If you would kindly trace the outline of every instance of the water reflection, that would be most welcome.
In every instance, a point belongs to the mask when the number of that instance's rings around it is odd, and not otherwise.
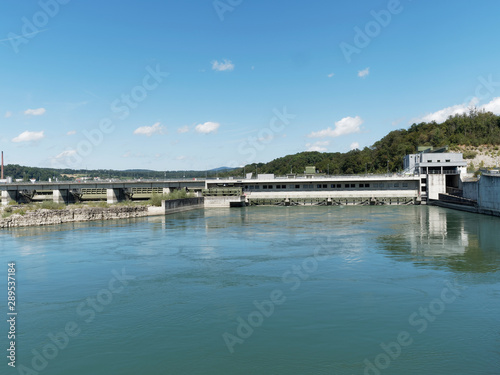
[[[499,218],[434,207],[423,207],[408,211],[405,220],[391,226],[395,233],[378,236],[377,241],[396,258],[414,261],[418,264],[440,266],[444,265],[455,271],[480,272],[492,272],[500,269],[500,222]]]

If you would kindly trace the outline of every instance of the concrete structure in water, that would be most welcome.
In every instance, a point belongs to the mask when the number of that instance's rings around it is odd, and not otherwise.
[[[466,174],[467,162],[463,159],[463,155],[459,153],[439,152],[443,149],[439,149],[436,153],[432,148],[420,153],[407,155],[404,157],[404,173],[408,175],[420,176],[420,181],[422,194],[422,198],[428,200],[439,200],[439,194],[443,194],[462,190],[462,180]]]
[[[60,183],[30,183],[0,184],[3,206],[12,200],[18,202],[28,202],[49,200],[59,203],[70,203],[83,201],[98,200],[114,203],[124,200],[147,200],[154,194],[168,193],[173,190],[188,190],[206,198],[204,202],[205,207],[220,207],[269,204],[274,205],[333,205],[416,204],[426,203],[430,200],[437,200],[440,194],[462,192],[462,176],[465,171],[466,163],[459,154],[437,152],[425,152],[419,154],[407,155],[405,159],[405,173],[397,175],[376,175],[326,176],[318,173],[314,167],[308,167],[303,175],[289,175],[282,177],[276,177],[272,174],[258,175],[252,178],[252,173],[243,178],[176,180],[154,181],[136,181]]]
[[[478,213],[488,214],[498,216],[500,216],[500,174],[498,170],[484,173],[475,181],[463,181],[463,192],[462,197],[475,202],[475,207]]]

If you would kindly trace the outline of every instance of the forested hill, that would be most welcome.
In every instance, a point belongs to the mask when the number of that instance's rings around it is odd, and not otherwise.
[[[273,173],[277,175],[285,175],[292,171],[299,174],[304,172],[306,165],[314,166],[323,173],[338,174],[380,173],[388,171],[396,172],[403,169],[403,159],[406,154],[415,153],[418,146],[449,146],[451,151],[458,150],[460,146],[500,145],[500,117],[492,113],[471,109],[467,114],[455,115],[440,125],[434,122],[414,124],[407,130],[397,130],[391,132],[370,147],[366,147],[362,150],[355,150],[345,153],[334,153],[304,152],[279,158],[267,163],[250,164],[245,167],[246,172],[255,172],[257,166],[258,173]],[[242,175],[243,169],[230,173],[234,175]]]

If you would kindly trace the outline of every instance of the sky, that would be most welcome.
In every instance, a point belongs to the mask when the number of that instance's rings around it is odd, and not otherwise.
[[[225,166],[232,167],[261,162],[304,151],[341,152],[368,147],[389,132],[423,121],[443,122],[450,115],[466,112],[471,105],[500,114],[500,1],[362,0],[271,1],[257,0],[144,0],[140,1],[120,0],[51,0],[29,1],[5,0],[0,3],[0,148],[4,151],[5,163],[38,167],[102,169],[205,170]]]

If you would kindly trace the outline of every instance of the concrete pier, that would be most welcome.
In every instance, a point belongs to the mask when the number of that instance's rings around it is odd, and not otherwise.
[[[3,190],[1,195],[2,201],[2,205],[8,205],[8,204],[11,200],[13,201],[17,201],[17,190]]]

